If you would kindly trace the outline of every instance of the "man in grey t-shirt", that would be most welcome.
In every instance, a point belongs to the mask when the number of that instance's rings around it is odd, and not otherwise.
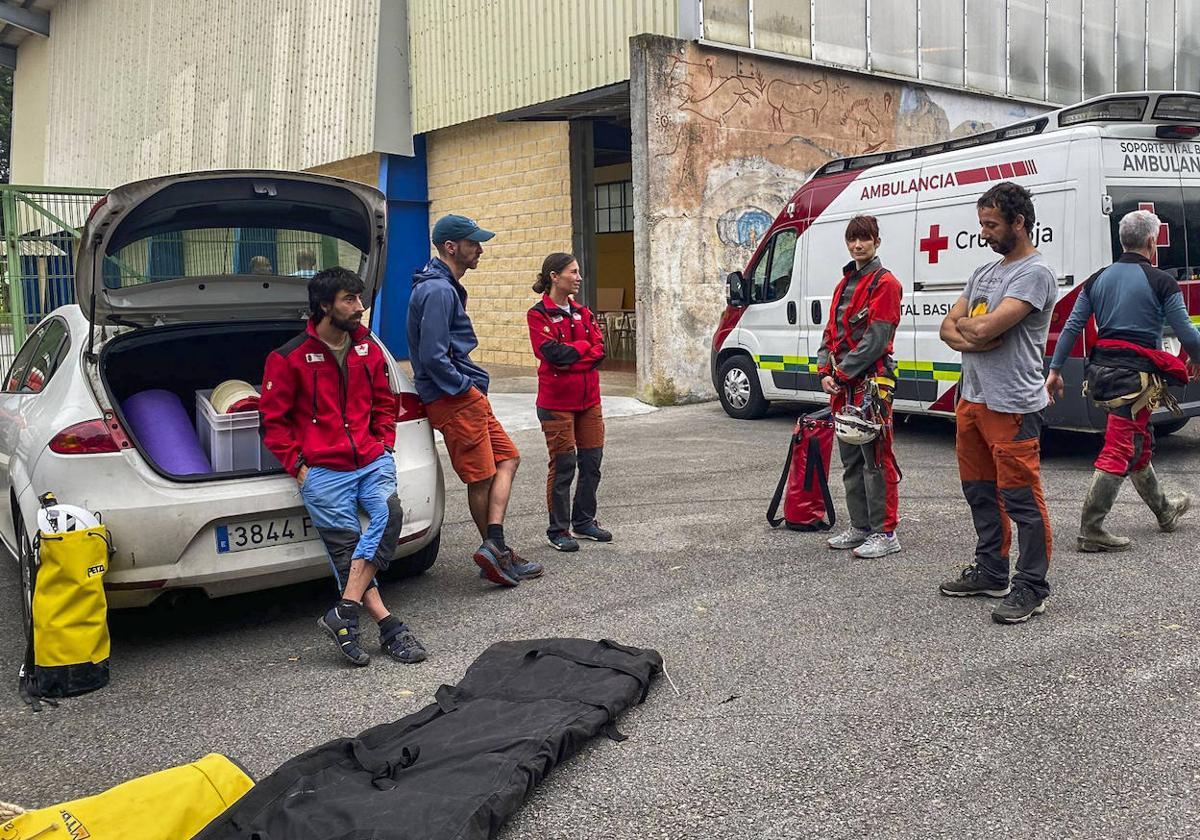
[[[1048,401],[1044,386],[1043,365],[1048,329],[1057,295],[1056,276],[1028,237],[1036,218],[1030,194],[1017,184],[1005,181],[989,189],[976,203],[982,238],[1004,258],[976,270],[941,326],[941,340],[964,355],[956,416],[956,452],[964,495],[969,503],[977,536],[975,562],[939,588],[947,596],[985,595],[1004,599],[991,615],[999,623],[1020,623],[1044,611],[1049,588],[1046,578],[1052,547],[1051,527],[1040,480],[1040,437],[1043,410]],[[1019,551],[1016,572],[1010,583],[1009,547],[1012,538],[1008,518],[1017,523]]]

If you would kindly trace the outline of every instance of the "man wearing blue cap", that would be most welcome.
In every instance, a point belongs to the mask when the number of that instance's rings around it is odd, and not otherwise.
[[[467,217],[451,214],[436,221],[431,237],[438,254],[413,276],[413,289],[409,304],[407,334],[416,388],[434,428],[442,433],[452,465],[467,488],[469,509],[483,541],[472,557],[483,577],[502,586],[513,586],[544,573],[541,564],[521,559],[505,542],[503,524],[520,453],[494,415],[487,397],[489,375],[468,357],[479,343],[465,308],[468,295],[460,281],[467,271],[476,268],[483,251],[482,243],[495,236]]]

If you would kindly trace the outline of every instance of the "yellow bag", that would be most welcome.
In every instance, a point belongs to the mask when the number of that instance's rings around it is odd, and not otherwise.
[[[198,761],[137,778],[96,795],[25,813],[0,826],[0,840],[189,840],[253,786],[253,780],[232,761],[220,754],[209,754]]]
[[[105,526],[101,525],[84,530],[38,534],[38,562],[32,601],[32,683],[27,692],[38,697],[68,697],[101,688],[108,683],[110,644],[107,623],[107,605],[102,578],[107,569],[109,545]]]

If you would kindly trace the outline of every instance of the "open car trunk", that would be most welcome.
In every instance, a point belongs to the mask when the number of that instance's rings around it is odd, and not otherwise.
[[[261,429],[250,415],[229,415],[198,430],[197,391],[207,391],[230,379],[243,380],[259,388],[267,355],[302,332],[305,324],[299,320],[195,324],[137,329],[118,335],[105,344],[99,356],[99,377],[125,432],[144,459],[159,474],[176,481],[202,481],[282,472],[279,463],[263,450],[256,466],[246,467],[248,453],[261,449]],[[229,446],[241,453],[240,465],[219,470],[222,461],[229,463]],[[226,418],[240,428],[216,431],[216,441],[208,428],[225,425]],[[206,470],[197,471],[197,450]],[[221,457],[210,449],[223,446]]]

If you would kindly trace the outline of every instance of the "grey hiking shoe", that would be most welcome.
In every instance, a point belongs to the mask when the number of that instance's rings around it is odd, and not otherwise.
[[[856,527],[851,526],[841,533],[827,539],[827,544],[829,548],[840,550],[851,549],[856,548],[866,542],[870,532],[869,530],[861,530]]]
[[[890,535],[880,532],[876,532],[869,535],[861,545],[853,549],[853,554],[857,557],[864,559],[873,559],[878,558],[901,551],[901,545],[895,534]]]
[[[1026,622],[1034,615],[1040,614],[1045,611],[1045,599],[1039,599],[1032,589],[1023,585],[1014,586],[1009,595],[1005,597],[1001,604],[993,610],[992,617],[995,622],[1005,624],[1014,624]]]

